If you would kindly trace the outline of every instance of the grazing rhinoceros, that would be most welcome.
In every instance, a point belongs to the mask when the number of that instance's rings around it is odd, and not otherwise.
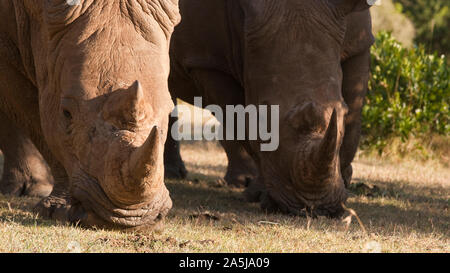
[[[351,163],[356,152],[360,135],[360,116],[369,76],[370,47],[374,40],[371,30],[371,21],[368,9],[373,1],[359,0],[180,0],[181,24],[175,29],[171,46],[171,73],[169,77],[169,87],[172,95],[190,103],[194,103],[194,96],[203,96],[203,104],[230,105],[279,105],[279,121],[280,143],[277,151],[265,152],[260,151],[260,141],[246,141],[225,145],[229,158],[237,157],[233,162],[238,162],[246,156],[239,144],[252,156],[258,167],[260,185],[256,184],[250,185],[249,197],[256,192],[250,191],[263,187],[265,193],[260,196],[263,208],[280,210],[287,213],[302,214],[306,211],[317,215],[338,216],[343,212],[341,204],[346,201],[347,195],[345,185],[350,182],[352,170]],[[177,152],[171,139],[166,144],[166,154]],[[228,174],[233,174],[233,166],[229,166]],[[235,176],[244,171],[237,170]]]
[[[174,107],[166,84],[169,73],[169,42],[174,27],[179,21],[178,0],[79,0],[75,1],[57,0],[16,0],[0,2],[0,100],[1,120],[7,119],[31,139],[50,167],[56,184],[52,193],[38,204],[37,210],[41,215],[91,226],[98,226],[110,228],[138,228],[156,225],[171,208],[172,203],[164,183],[163,149],[168,127],[168,116]],[[0,143],[0,150],[14,142]]]

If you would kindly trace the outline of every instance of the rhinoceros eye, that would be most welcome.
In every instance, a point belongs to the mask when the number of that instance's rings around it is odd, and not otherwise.
[[[71,98],[63,98],[61,101],[61,112],[66,120],[72,120],[73,118],[74,112],[76,112],[78,108],[78,104],[77,101]]]
[[[60,120],[63,130],[65,130],[66,134],[70,135],[72,131],[73,120],[74,118],[74,114],[76,114],[78,110],[78,105],[76,100],[69,98],[63,98],[61,101],[60,109],[61,113]]]
[[[70,111],[65,109],[64,108],[63,113],[64,117],[69,120],[72,120],[72,115]]]

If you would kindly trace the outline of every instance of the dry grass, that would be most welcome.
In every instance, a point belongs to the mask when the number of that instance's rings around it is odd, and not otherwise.
[[[220,180],[226,168],[226,156],[215,143],[185,143],[182,147],[182,154],[191,173],[186,181],[168,180],[167,184],[174,202],[174,207],[167,218],[164,230],[158,233],[142,234],[129,234],[100,230],[88,230],[47,221],[33,215],[30,211],[37,199],[0,197],[0,252],[66,252],[70,251],[97,252],[364,252],[379,248],[384,252],[449,252],[449,220],[450,170],[437,164],[411,162],[394,164],[376,159],[358,158],[355,163],[355,184],[375,185],[372,189],[356,188],[346,206],[356,211],[368,233],[364,233],[355,218],[347,227],[347,223],[323,218],[311,219],[274,214],[266,214],[260,210],[257,204],[249,204],[242,199],[241,190],[224,187]]]
[[[427,166],[440,165],[445,168],[450,168],[450,137],[441,135],[429,135],[425,138],[416,138],[412,137],[406,140],[403,140],[399,137],[392,137],[388,139],[385,147],[383,147],[381,155],[377,147],[364,147],[362,154],[367,157],[384,161],[388,158],[390,163],[421,162],[426,164],[421,164]]]

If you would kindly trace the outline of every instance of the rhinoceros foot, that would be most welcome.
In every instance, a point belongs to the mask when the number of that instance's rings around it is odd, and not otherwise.
[[[258,179],[254,179],[252,180],[251,180],[243,194],[244,194],[245,199],[249,202],[255,203],[260,202],[263,196],[266,192],[266,190],[263,184]]]
[[[239,168],[229,168],[224,178],[228,185],[235,187],[241,188],[248,187],[255,178],[255,177],[254,173],[253,173],[247,169]]]
[[[69,211],[71,207],[67,199],[51,195],[41,200],[35,207],[34,210],[35,213],[44,218],[50,219],[62,222],[66,222],[69,221]]]
[[[350,185],[352,177],[353,172],[352,165],[350,165],[348,166],[342,170],[342,177],[344,181],[345,186],[347,189]]]

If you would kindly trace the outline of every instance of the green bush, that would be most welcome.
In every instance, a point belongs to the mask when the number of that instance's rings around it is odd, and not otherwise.
[[[423,46],[408,49],[404,48],[387,32],[380,32],[372,49],[372,61],[371,76],[368,93],[363,111],[363,138],[362,145],[374,148],[381,152],[391,137],[400,137],[404,142],[410,137],[426,137],[433,134],[446,135],[450,133],[449,115],[450,93],[450,73],[445,57],[435,54],[427,54]]]

